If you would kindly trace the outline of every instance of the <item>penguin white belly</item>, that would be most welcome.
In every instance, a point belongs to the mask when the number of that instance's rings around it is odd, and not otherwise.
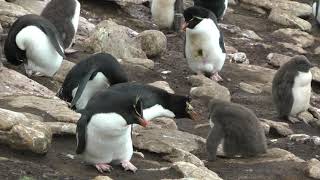
[[[85,108],[88,102],[94,94],[101,90],[106,89],[109,87],[109,83],[107,78],[105,77],[103,73],[99,72],[98,72],[94,78],[92,80],[88,81],[81,95],[76,104],[76,107],[78,110],[83,109]],[[74,89],[73,88],[72,95],[74,99],[76,93],[78,89],[78,87]]]
[[[186,36],[186,45],[185,49],[187,61],[190,69],[197,73],[202,72],[210,72],[214,73],[220,71],[225,61],[226,53],[223,52],[219,42],[220,36],[220,32],[211,19],[204,19],[193,29],[187,29]]]
[[[169,28],[172,26],[174,18],[174,6],[175,0],[153,0],[152,2],[151,9],[152,17],[155,23],[161,28]]]
[[[316,19],[317,22],[320,23],[320,7],[318,10],[316,7],[316,3],[320,3],[318,2],[314,2],[312,7],[312,11],[313,15]],[[318,12],[318,16],[316,18],[316,12]]]
[[[175,116],[175,114],[171,111],[162,107],[161,105],[157,104],[153,106],[143,110],[143,115],[144,119],[149,120],[151,120],[157,117],[165,117],[174,118]]]
[[[26,71],[30,70],[35,72],[39,72],[47,76],[52,77],[59,69],[62,62],[63,58],[56,50],[45,33],[35,26],[27,26],[18,33],[16,37],[16,43],[19,49],[26,51],[27,60]]]
[[[128,126],[125,119],[121,115],[114,113],[100,113],[92,116],[87,128],[86,148],[82,155],[83,155],[85,161],[92,164],[103,163],[108,163],[112,162],[119,163],[123,160],[130,160],[133,153],[133,149],[131,137],[131,126]]]
[[[292,89],[293,99],[293,104],[290,115],[295,115],[301,112],[305,111],[309,108],[310,104],[311,90],[311,85],[312,75],[310,71],[307,73],[303,72],[299,72],[299,74],[295,77],[294,84]]]
[[[75,12],[73,16],[71,21],[74,29],[74,37],[75,36],[77,32],[79,22],[80,14],[80,8],[81,6],[79,2],[77,1],[79,0],[75,0],[76,4]],[[67,48],[70,48],[71,47],[73,43],[70,43],[69,47],[65,47]],[[73,41],[74,39],[74,38],[73,36]]]

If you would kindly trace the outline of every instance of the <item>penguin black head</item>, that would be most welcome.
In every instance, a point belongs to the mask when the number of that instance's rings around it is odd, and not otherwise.
[[[187,96],[175,95],[171,97],[169,104],[169,109],[173,111],[175,115],[176,118],[189,118],[193,120],[197,120],[198,119],[197,114],[193,109],[190,102],[191,101],[190,97]]]
[[[183,30],[185,30],[187,28],[192,29],[204,19],[209,18],[213,20],[215,22],[217,22],[217,19],[215,15],[209,10],[208,9],[196,6],[185,9],[183,14],[185,19],[185,23],[183,26]]]
[[[144,127],[146,127],[148,123],[149,122],[144,119],[143,118],[143,105],[142,100],[138,97],[136,97],[135,102],[130,106],[129,107],[128,111],[126,111],[127,115],[127,117],[125,118],[128,125],[133,124],[138,124]]]
[[[297,71],[304,72],[308,72],[313,66],[305,56],[301,55],[296,55],[298,56],[294,56],[291,60],[292,64],[295,68]]]

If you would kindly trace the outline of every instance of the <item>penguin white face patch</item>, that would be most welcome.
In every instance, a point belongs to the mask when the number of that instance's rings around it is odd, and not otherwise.
[[[157,117],[167,117],[174,118],[175,116],[175,114],[171,111],[162,107],[161,105],[157,104],[149,108],[143,110],[143,115],[144,119],[149,120],[151,120]]]

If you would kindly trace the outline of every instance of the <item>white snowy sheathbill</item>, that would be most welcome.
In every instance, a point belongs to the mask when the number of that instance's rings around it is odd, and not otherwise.
[[[77,139],[77,148],[76,153],[81,154],[86,162],[95,166],[98,171],[102,173],[105,171],[111,171],[111,167],[110,163],[117,164],[121,164],[124,169],[135,172],[138,169],[130,162],[133,152],[133,147],[131,137],[131,124],[138,124],[145,127],[148,123],[147,121],[143,119],[143,105],[141,100],[137,96],[133,96],[122,93],[107,90],[92,97],[85,109],[81,112],[82,116],[77,123],[77,129],[76,133]]]
[[[188,64],[192,71],[199,74],[203,74],[208,77],[216,81],[221,81],[222,79],[218,73],[222,68],[225,62],[226,54],[222,32],[218,29],[217,21],[215,15],[210,11],[204,8],[198,7],[190,7],[184,11],[185,24],[183,28],[186,30],[185,54]]]
[[[16,65],[24,64],[27,75],[31,76],[34,72],[37,75],[44,75],[50,77],[52,77],[57,71],[59,69],[63,59],[64,55],[63,47],[60,36],[57,30],[54,25],[44,18],[40,16],[31,14],[29,15],[21,16],[14,22],[9,31],[8,36],[5,42],[4,49],[5,56],[9,63]]]
[[[51,0],[42,11],[41,16],[45,17],[47,19],[53,24],[54,24],[61,36],[65,48],[70,48],[73,40],[77,31],[79,22],[80,14],[80,3],[76,0]]]
[[[299,55],[300,56],[295,56],[288,62],[282,65],[275,75],[273,81],[272,86],[272,90],[273,100],[275,105],[278,112],[279,117],[295,122],[298,120],[294,117],[301,112],[306,111],[310,107],[311,87],[312,75],[310,69],[312,65],[305,56]]]
[[[320,6],[319,8],[320,4],[320,0],[314,0],[312,10],[313,15],[316,20],[317,24],[320,25]]]
[[[152,0],[151,10],[153,21],[162,29],[167,28],[171,28],[174,20],[174,5],[176,0]]]

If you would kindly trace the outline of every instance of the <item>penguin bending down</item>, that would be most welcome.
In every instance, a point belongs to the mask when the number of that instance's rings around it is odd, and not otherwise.
[[[227,157],[234,157],[240,155],[243,157],[247,157],[254,156],[265,153],[267,148],[266,139],[264,132],[259,120],[253,112],[249,109],[245,107],[238,104],[212,99],[209,104],[209,110],[210,112],[209,121],[211,129],[207,138],[206,145],[208,156],[209,161],[213,161],[216,160],[216,154],[218,146],[222,140],[223,142],[223,149]]]
[[[44,18],[37,15],[31,14],[19,17],[12,25],[9,31],[4,47],[4,51],[6,58],[8,62],[14,65],[19,65],[24,63],[25,68],[27,75],[31,76],[34,72],[38,75],[43,75],[51,77],[55,74],[60,67],[64,56],[63,46],[61,40],[60,36],[57,30],[54,25]]]
[[[71,102],[71,107],[79,110],[84,109],[91,97],[97,92],[107,88],[111,85],[128,81],[127,75],[118,62],[112,55],[105,53],[97,53],[81,61],[72,68],[67,75],[57,95],[60,98],[68,102]]]
[[[161,29],[166,28],[171,28],[173,24],[174,18],[174,9],[175,1],[177,0],[152,0],[151,10],[153,21],[154,19],[155,24],[157,24]]]
[[[320,6],[319,8],[320,4],[320,0],[314,0],[312,8],[312,12],[314,17],[315,18],[318,25],[320,25],[320,13],[319,15],[320,11]]]
[[[218,73],[222,68],[224,64],[226,56],[226,51],[224,45],[223,35],[218,27],[216,18],[214,14],[210,11],[204,8],[198,7],[190,7],[184,11],[185,23],[184,28],[186,32],[185,54],[188,64],[192,71],[196,73],[203,74],[208,77],[216,81],[221,81],[222,79]]]
[[[195,6],[199,6],[207,9],[213,12],[216,16],[218,20],[222,20],[222,19],[226,12],[228,4],[228,0],[194,0],[194,4]]]
[[[145,127],[148,122],[143,119],[143,103],[139,97],[111,91],[106,91],[106,92],[95,95],[88,103],[85,110],[81,112],[81,117],[77,123],[76,135],[77,139],[77,146],[76,153],[81,154],[86,162],[94,165],[98,171],[102,173],[105,171],[111,171],[111,167],[109,163],[121,164],[124,169],[135,172],[138,169],[130,162],[133,152],[133,147],[131,137],[131,124],[138,124]]]
[[[185,96],[177,95],[169,93],[166,91],[156,87],[149,85],[145,85],[133,82],[128,83],[121,83],[114,85],[107,89],[107,91],[121,92],[121,93],[129,95],[134,95],[140,97],[140,98],[144,105],[143,114],[144,119],[151,120],[157,117],[182,118],[189,118],[195,120],[197,115],[193,110],[192,106],[190,104],[190,98]]]
[[[312,75],[310,69],[312,66],[306,57],[301,55],[293,57],[290,61],[281,66],[279,70],[275,74],[272,84],[272,92],[273,100],[277,110],[279,117],[293,122],[298,121],[293,117],[289,116],[295,116],[299,113],[305,111],[310,107],[311,87]]]
[[[80,13],[80,3],[76,0],[51,0],[42,11],[41,16],[45,17],[47,19],[53,24],[54,24],[61,36],[63,41],[64,46],[66,49],[71,47],[74,38],[78,28]]]

